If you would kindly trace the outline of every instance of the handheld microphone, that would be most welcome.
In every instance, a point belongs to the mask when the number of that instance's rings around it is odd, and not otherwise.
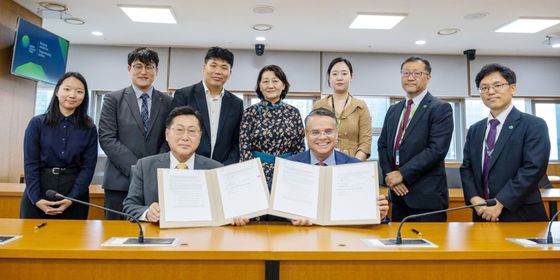
[[[452,211],[464,209],[477,207],[480,206],[495,206],[496,204],[496,200],[494,199],[490,199],[481,203],[472,205],[468,205],[459,207],[451,208],[435,211],[412,215],[406,216],[401,222],[398,229],[395,244],[398,245],[402,244],[401,229],[403,225],[407,220],[420,217],[447,212]]]
[[[139,233],[137,242],[140,244],[144,244],[144,236],[142,227],[138,219],[128,214],[94,204],[83,201],[65,196],[53,190],[47,190],[45,194],[46,196],[49,200],[62,199],[67,199],[73,202],[97,208],[104,210],[124,216],[130,220],[131,221],[137,224],[139,228]]]
[[[551,232],[551,228],[552,224],[556,219],[556,218],[560,213],[560,211],[558,211],[551,219],[548,224],[547,228],[547,232],[546,243],[549,244],[554,244],[553,239],[552,233]]]

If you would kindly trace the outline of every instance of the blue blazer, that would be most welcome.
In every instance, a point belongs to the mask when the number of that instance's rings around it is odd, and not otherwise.
[[[504,209],[499,217],[501,221],[538,221],[547,220],[541,196],[538,187],[538,182],[546,173],[550,152],[550,144],[547,125],[543,119],[519,111],[514,107],[506,119],[495,146],[490,163],[489,180],[490,198],[495,198],[504,205]],[[470,205],[470,199],[475,196],[483,197],[482,172],[482,158],[483,146],[487,125],[487,119],[483,119],[469,128],[463,154],[463,161],[460,171],[464,194],[465,202]]]
[[[239,162],[239,142],[240,124],[243,112],[243,101],[225,89],[220,114],[215,147],[211,158],[226,165]],[[195,154],[210,158],[211,154],[210,123],[207,102],[203,83],[201,82],[188,87],[182,88],[176,91],[171,106],[172,108],[189,105],[201,114],[203,121],[203,131],[200,144]]]
[[[411,208],[417,209],[436,210],[448,208],[448,192],[445,168],[445,158],[449,148],[453,132],[453,122],[452,109],[449,103],[434,97],[428,92],[419,105],[407,128],[401,143],[400,154],[400,171],[404,179],[404,183],[410,192],[403,197],[392,195],[393,203],[400,204],[405,203]],[[383,177],[388,173],[396,170],[393,160],[395,138],[400,117],[405,105],[404,100],[392,106],[388,109],[380,137],[378,141],[379,162],[382,170]]]
[[[351,157],[341,152],[335,150],[335,161],[337,165],[341,164],[354,163],[360,162],[361,161],[353,157]],[[310,156],[310,150],[305,151],[287,158],[289,160],[310,164],[311,163]]]

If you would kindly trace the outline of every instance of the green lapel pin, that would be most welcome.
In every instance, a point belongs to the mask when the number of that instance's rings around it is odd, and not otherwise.
[[[508,128],[511,130],[514,128],[513,124],[512,126],[511,124]]]

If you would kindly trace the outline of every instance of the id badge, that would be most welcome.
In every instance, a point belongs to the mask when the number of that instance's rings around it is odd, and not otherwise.
[[[398,166],[400,166],[400,162],[399,151],[398,149],[396,152],[395,160],[395,164]]]

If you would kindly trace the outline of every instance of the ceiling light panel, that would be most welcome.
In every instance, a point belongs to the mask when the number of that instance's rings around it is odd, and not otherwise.
[[[142,6],[137,6],[119,5],[119,7],[133,22],[156,23],[176,24],[177,22],[171,7]]]
[[[358,13],[358,16],[354,20],[349,27],[351,29],[391,29],[395,26],[407,16],[406,14],[385,14],[363,13]]]
[[[536,33],[543,30],[560,23],[560,19],[548,18],[520,18],[495,30],[495,32],[504,33]]]

